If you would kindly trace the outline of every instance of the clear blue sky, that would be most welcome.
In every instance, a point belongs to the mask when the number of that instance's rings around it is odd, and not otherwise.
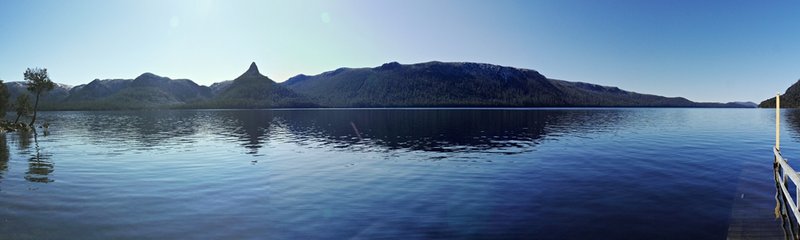
[[[99,78],[133,78],[145,72],[176,78],[188,78],[204,85],[234,78],[246,70],[250,62],[256,61],[262,73],[279,82],[298,74],[315,74],[341,67],[372,67],[387,62],[414,63],[434,60],[483,62],[532,69],[552,78],[616,86],[637,92],[686,97],[698,101],[759,101],[783,91],[800,77],[800,1],[678,1],[568,0],[538,1],[405,0],[389,1],[237,1],[233,0],[167,1],[54,1],[0,1],[0,80],[19,81],[26,67],[46,67],[56,82],[77,85]]]

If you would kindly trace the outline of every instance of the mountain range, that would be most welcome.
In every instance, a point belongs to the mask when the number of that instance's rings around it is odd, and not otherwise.
[[[341,68],[312,76],[300,74],[280,84],[261,74],[253,62],[246,71],[235,79],[218,82],[208,86],[199,85],[188,79],[172,79],[150,73],[145,73],[133,79],[96,79],[88,83],[73,87],[61,84],[43,96],[41,107],[48,110],[103,110],[169,108],[292,108],[315,107],[754,107],[755,103],[707,103],[695,102],[679,97],[668,97],[630,92],[618,88],[587,83],[550,79],[534,70],[479,63],[437,61],[414,64],[387,63],[373,68]],[[18,94],[26,93],[24,82],[5,82],[13,101]]]

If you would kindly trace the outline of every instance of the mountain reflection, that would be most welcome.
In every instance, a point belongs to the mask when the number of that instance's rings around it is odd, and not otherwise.
[[[391,150],[403,149],[442,152],[463,151],[479,151],[492,149],[515,148],[527,147],[535,144],[544,135],[547,116],[539,112],[523,112],[519,111],[497,112],[498,114],[482,114],[475,111],[399,110],[372,110],[368,111],[348,110],[338,111],[293,111],[281,112],[281,117],[285,119],[291,132],[300,137],[295,140],[302,141],[304,137],[313,137],[342,147],[357,144],[367,144],[385,147]]]
[[[449,152],[468,152],[472,151],[489,152],[516,153],[530,151],[549,133],[585,132],[604,124],[617,124],[627,116],[620,111],[595,111],[591,114],[567,111],[481,110],[464,109],[444,110],[423,110],[384,109],[380,110],[277,110],[220,111],[215,114],[223,120],[219,123],[222,127],[218,133],[227,137],[232,137],[248,150],[248,154],[256,154],[269,140],[274,139],[302,145],[317,143],[335,148],[356,151],[385,149],[390,150],[404,149],[418,151]]]
[[[263,147],[264,143],[268,140],[271,131],[275,130],[271,128],[275,125],[274,111],[258,110],[252,110],[250,111],[223,111],[218,113],[222,121],[222,128],[220,134],[228,137],[232,137],[236,138],[238,142],[248,150],[248,154],[258,154],[258,150]]]
[[[80,131],[89,137],[88,142],[123,151],[134,150],[169,150],[192,145],[209,137],[235,142],[245,148],[247,154],[259,155],[265,145],[272,141],[333,148],[351,151],[372,151],[401,150],[443,152],[481,152],[511,154],[531,151],[547,136],[573,135],[582,136],[591,132],[611,129],[633,119],[636,111],[618,110],[596,110],[576,111],[550,110],[418,109],[310,109],[306,110],[197,110],[63,113],[53,120],[62,126],[59,131]],[[31,144],[30,139],[20,138],[20,148],[28,148]],[[50,156],[37,155],[36,159],[45,160]]]
[[[311,110],[233,110],[97,112],[68,112],[48,116],[54,127],[50,136],[28,131],[16,131],[20,156],[27,156],[27,169],[24,176],[27,181],[43,183],[53,182],[54,162],[45,145],[40,146],[39,138],[44,138],[72,135],[80,136],[70,141],[100,146],[110,154],[125,154],[129,152],[154,151],[173,151],[183,148],[191,149],[195,143],[205,144],[216,141],[234,142],[246,149],[246,154],[259,156],[270,143],[288,143],[312,147],[355,152],[376,151],[471,152],[501,154],[515,154],[536,150],[535,146],[547,138],[565,135],[581,137],[595,131],[606,131],[633,119],[636,111],[616,110],[589,110],[583,111],[541,110],[421,109],[315,109]],[[3,136],[0,140],[0,179],[4,176],[9,164],[8,144]]]
[[[202,113],[197,111],[122,111],[118,112],[82,112],[76,121],[66,122],[68,128],[84,129],[88,135],[93,136],[92,140],[96,143],[103,144],[117,142],[126,143],[126,147],[150,148],[157,147],[168,147],[176,143],[174,139],[193,135],[197,133],[199,128],[203,127],[206,119]]]
[[[363,145],[381,147],[391,150],[401,149],[440,152],[500,152],[509,154],[530,151],[550,132],[559,132],[584,131],[590,126],[596,126],[606,124],[618,124],[625,115],[618,111],[596,111],[592,114],[577,114],[573,111],[476,110],[468,109],[456,110],[335,110],[321,111],[317,110],[279,111],[275,112],[276,117],[284,120],[289,131],[296,136],[291,140],[301,143],[311,138],[341,148],[346,148],[356,145]]]
[[[792,135],[793,138],[800,139],[800,111],[799,111],[795,109],[785,109],[786,122],[788,122],[789,128],[794,131],[795,135]]]

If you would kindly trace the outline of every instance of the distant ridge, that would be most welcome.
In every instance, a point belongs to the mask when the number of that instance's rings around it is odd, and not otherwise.
[[[134,79],[116,79],[102,80],[96,79],[88,84],[76,86],[69,91],[69,95],[61,104],[51,106],[57,109],[75,110],[128,109],[140,109],[173,107],[205,101],[212,97],[210,88],[198,85],[189,79],[172,79],[147,72]]]
[[[50,91],[46,94],[42,95],[40,100],[41,108],[45,109],[54,103],[63,102],[69,95],[69,91],[74,87],[64,84],[57,83],[54,89]],[[24,81],[14,81],[10,82],[3,82],[9,92],[9,101],[15,101],[18,96],[22,94],[26,94],[33,99],[31,93],[27,89],[27,87]]]
[[[480,63],[460,62],[434,62],[412,64],[388,63],[372,68],[341,68],[312,76],[298,75],[278,84],[261,73],[254,61],[241,75],[234,79],[215,83],[209,87],[199,85],[188,79],[172,79],[151,73],[144,73],[133,79],[96,79],[88,83],[72,87],[61,84],[43,97],[42,109],[55,110],[101,110],[169,108],[292,108],[315,107],[753,107],[754,103],[739,102],[725,103],[701,103],[678,97],[667,97],[626,91],[619,88],[588,83],[567,81],[548,78],[534,70]],[[6,82],[13,100],[18,94],[27,94],[23,82]]]
[[[300,75],[289,79],[282,84],[299,93],[314,98],[321,106],[342,107],[750,107],[733,103],[700,103],[677,97],[664,97],[655,95],[635,93],[617,88],[587,83],[548,79],[537,71],[482,63],[456,62],[433,62],[404,65],[396,62],[387,63],[375,68],[341,68],[314,76]]]
[[[747,101],[747,102],[738,101],[736,102],[730,102],[726,104],[734,104],[743,106],[753,108],[757,108],[758,106],[758,104],[756,103]]]

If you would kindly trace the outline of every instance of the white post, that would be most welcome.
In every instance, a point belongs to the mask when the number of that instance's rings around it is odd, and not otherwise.
[[[775,135],[776,139],[775,140],[775,148],[780,151],[780,96],[779,92],[776,96],[776,110],[775,114],[776,122]]]

